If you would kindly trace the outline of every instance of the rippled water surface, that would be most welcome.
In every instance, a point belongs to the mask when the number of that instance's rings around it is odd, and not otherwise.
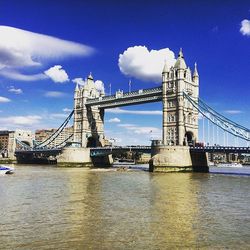
[[[94,171],[83,169],[62,169],[53,167],[31,166],[16,166],[16,174],[8,176],[0,176],[0,249],[151,249],[196,248],[219,249],[223,248],[234,249],[245,249],[250,248],[250,176],[245,176],[214,174],[181,173],[159,174],[152,174],[142,171],[121,172],[117,171]]]

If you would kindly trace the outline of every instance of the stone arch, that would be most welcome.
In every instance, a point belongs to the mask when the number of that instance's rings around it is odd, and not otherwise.
[[[87,147],[97,147],[97,143],[95,138],[93,136],[89,136],[91,137],[88,137],[87,142]]]
[[[185,134],[185,143],[190,146],[194,145],[192,146],[194,146],[195,140],[194,135],[192,131],[187,131]]]

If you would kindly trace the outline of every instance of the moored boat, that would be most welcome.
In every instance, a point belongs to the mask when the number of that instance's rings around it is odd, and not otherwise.
[[[244,166],[240,163],[220,163],[215,165],[218,167],[230,167],[231,169],[231,167],[235,168],[239,168]]]
[[[1,165],[0,166],[0,175],[11,174],[15,173],[14,172],[14,168]]]

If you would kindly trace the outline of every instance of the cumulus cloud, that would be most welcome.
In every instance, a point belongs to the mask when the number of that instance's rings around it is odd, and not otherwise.
[[[162,111],[160,110],[126,110],[119,108],[114,108],[112,109],[107,109],[105,112],[116,114],[128,114],[145,115],[162,115]]]
[[[1,125],[7,124],[16,125],[32,125],[37,124],[41,121],[42,117],[41,116],[33,115],[29,115],[27,116],[11,116],[0,118],[0,121]]]
[[[96,87],[97,90],[102,93],[105,93],[104,83],[100,80],[96,80],[94,83]],[[76,78],[71,81],[82,86],[84,86],[86,82],[87,81],[82,78]]]
[[[11,87],[7,90],[10,92],[16,94],[22,94],[23,93],[22,89],[18,88],[13,87],[15,86],[9,86]]]
[[[76,78],[71,81],[82,86],[85,84],[85,80],[82,78]]]
[[[241,25],[240,32],[244,35],[250,36],[250,20],[244,19],[241,23]]]
[[[43,95],[46,97],[51,97],[58,98],[66,96],[65,95],[65,93],[58,91],[48,91]]]
[[[145,46],[133,46],[135,47],[130,47],[121,54],[119,56],[118,66],[119,66],[121,72],[126,75],[132,77],[142,80],[146,81],[150,81],[161,82],[161,76],[165,60],[169,67],[174,65],[176,60],[175,57],[174,52],[167,48],[162,49],[158,50],[150,50]]]
[[[96,88],[99,92],[104,93],[105,91],[104,87],[104,83],[100,80],[96,80],[95,82]]]
[[[120,119],[115,117],[116,118],[112,118],[107,121],[110,123],[118,123],[122,121]]]
[[[6,103],[12,101],[8,98],[0,96],[0,103]]]
[[[46,75],[51,78],[54,82],[59,83],[61,83],[69,81],[69,79],[68,75],[64,69],[63,70],[61,65],[56,65],[52,67],[44,72],[45,74]]]

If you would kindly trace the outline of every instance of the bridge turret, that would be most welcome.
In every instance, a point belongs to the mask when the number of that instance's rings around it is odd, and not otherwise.
[[[184,57],[182,50],[182,49],[181,47],[178,55],[178,57],[174,66],[175,68],[181,70],[179,69],[185,70],[187,67],[185,62]]]
[[[198,115],[197,111],[186,102],[183,97],[183,92],[187,93],[194,98],[198,98],[199,91],[198,80],[198,76],[197,67],[194,71],[194,76],[192,76],[192,73],[189,67],[187,67],[183,54],[182,49],[180,49],[175,65],[169,69],[164,67],[162,74],[162,91],[163,113],[163,134],[162,141],[164,145],[174,145],[179,146],[186,145],[192,143],[198,138]]]
[[[199,85],[199,76],[197,68],[197,63],[195,63],[194,67],[193,78],[193,82],[198,85]]]
[[[165,62],[164,67],[162,73],[162,81],[165,82],[169,79],[169,76],[170,70],[166,61]]]
[[[78,83],[76,83],[75,91],[74,95],[77,96],[78,96],[79,90],[80,90],[79,87]]]

